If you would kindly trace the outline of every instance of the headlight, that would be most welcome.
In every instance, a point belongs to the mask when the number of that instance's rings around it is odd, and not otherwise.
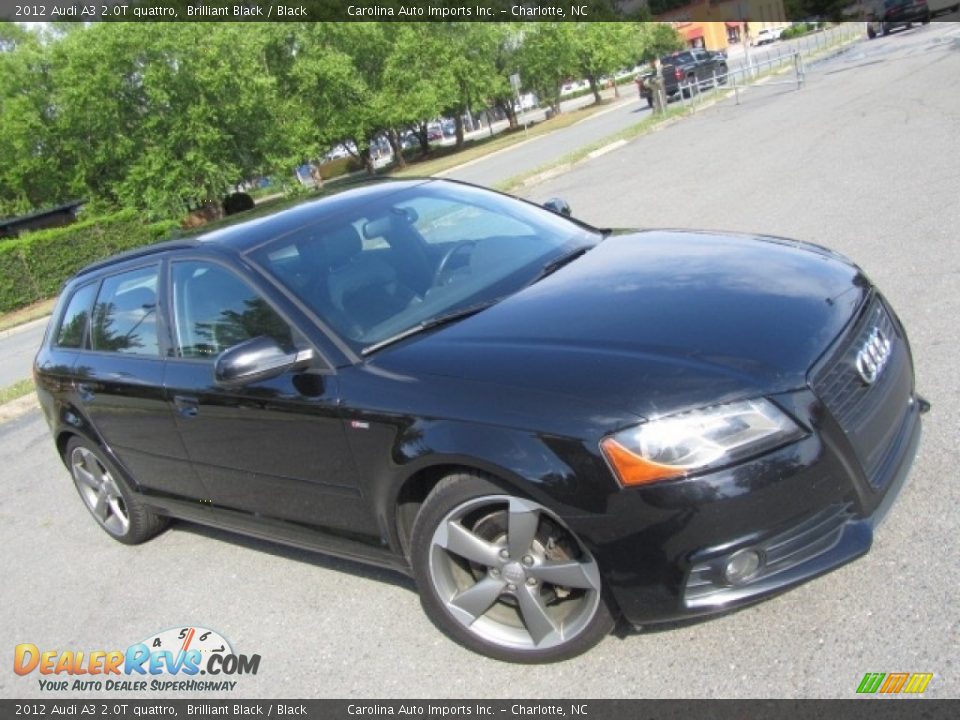
[[[802,437],[804,433],[787,415],[769,401],[759,399],[721,405],[652,420],[605,438],[601,443],[603,454],[624,486],[639,485],[667,479],[682,477],[692,473],[729,464],[777,447]]]

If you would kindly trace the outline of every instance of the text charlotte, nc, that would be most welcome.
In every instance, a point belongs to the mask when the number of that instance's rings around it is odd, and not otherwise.
[[[382,17],[399,17],[444,19],[457,17],[466,18],[487,18],[496,19],[509,17],[531,19],[529,18],[552,17],[559,18],[580,16],[587,17],[587,6],[572,5],[568,8],[548,6],[530,6],[515,5],[507,9],[497,9],[480,6],[442,7],[429,6],[425,8],[417,6],[362,6],[348,5],[346,14],[351,17],[377,18]]]

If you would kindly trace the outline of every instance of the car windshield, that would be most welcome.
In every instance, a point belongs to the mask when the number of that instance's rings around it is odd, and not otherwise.
[[[411,334],[438,321],[493,303],[521,289],[564,259],[600,241],[601,233],[528,203],[470,186],[439,182],[428,182],[379,196],[357,209],[330,216],[318,216],[317,222],[261,246],[250,254],[254,261],[283,284],[357,352],[369,351],[400,335]]]

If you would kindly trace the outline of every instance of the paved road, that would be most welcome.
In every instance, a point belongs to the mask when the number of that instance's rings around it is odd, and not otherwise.
[[[958,655],[958,486],[954,458],[960,430],[960,389],[954,356],[960,343],[960,226],[957,119],[960,115],[960,29],[938,25],[859,45],[842,58],[810,68],[809,85],[800,92],[771,88],[750,90],[740,106],[724,103],[587,163],[530,193],[533,200],[562,194],[587,221],[626,226],[705,226],[777,233],[825,243],[855,257],[887,292],[912,333],[920,387],[934,404],[912,479],[878,534],[872,553],[853,564],[761,605],[707,622],[664,631],[613,636],[582,658],[547,667],[516,667],[480,658],[447,641],[426,621],[409,582],[395,574],[181,524],[146,545],[129,548],[110,541],[87,516],[52,448],[42,418],[36,412],[0,427],[0,464],[4,469],[4,500],[0,507],[0,539],[8,559],[0,592],[0,632],[9,653],[14,642],[32,642],[48,648],[122,648],[164,628],[194,623],[220,630],[240,652],[262,655],[260,674],[240,679],[235,697],[850,697],[865,671],[934,671],[928,696],[960,696]],[[36,680],[17,677],[0,671],[0,696],[39,696]]]
[[[0,334],[0,387],[6,387],[20,380],[30,377],[33,358],[41,342],[46,325],[46,320],[30,322],[25,325]]]
[[[534,139],[507,151],[495,154],[453,170],[445,175],[454,179],[490,186],[515,176],[535,170],[555,161],[559,157],[637,123],[650,113],[646,103],[639,103],[635,87],[621,88],[621,101],[615,105],[568,127]]]

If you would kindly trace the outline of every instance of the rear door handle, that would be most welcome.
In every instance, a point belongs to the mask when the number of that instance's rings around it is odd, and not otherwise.
[[[199,403],[198,398],[191,396],[176,395],[173,400],[175,407],[180,415],[184,417],[194,417],[198,415],[199,411]]]

